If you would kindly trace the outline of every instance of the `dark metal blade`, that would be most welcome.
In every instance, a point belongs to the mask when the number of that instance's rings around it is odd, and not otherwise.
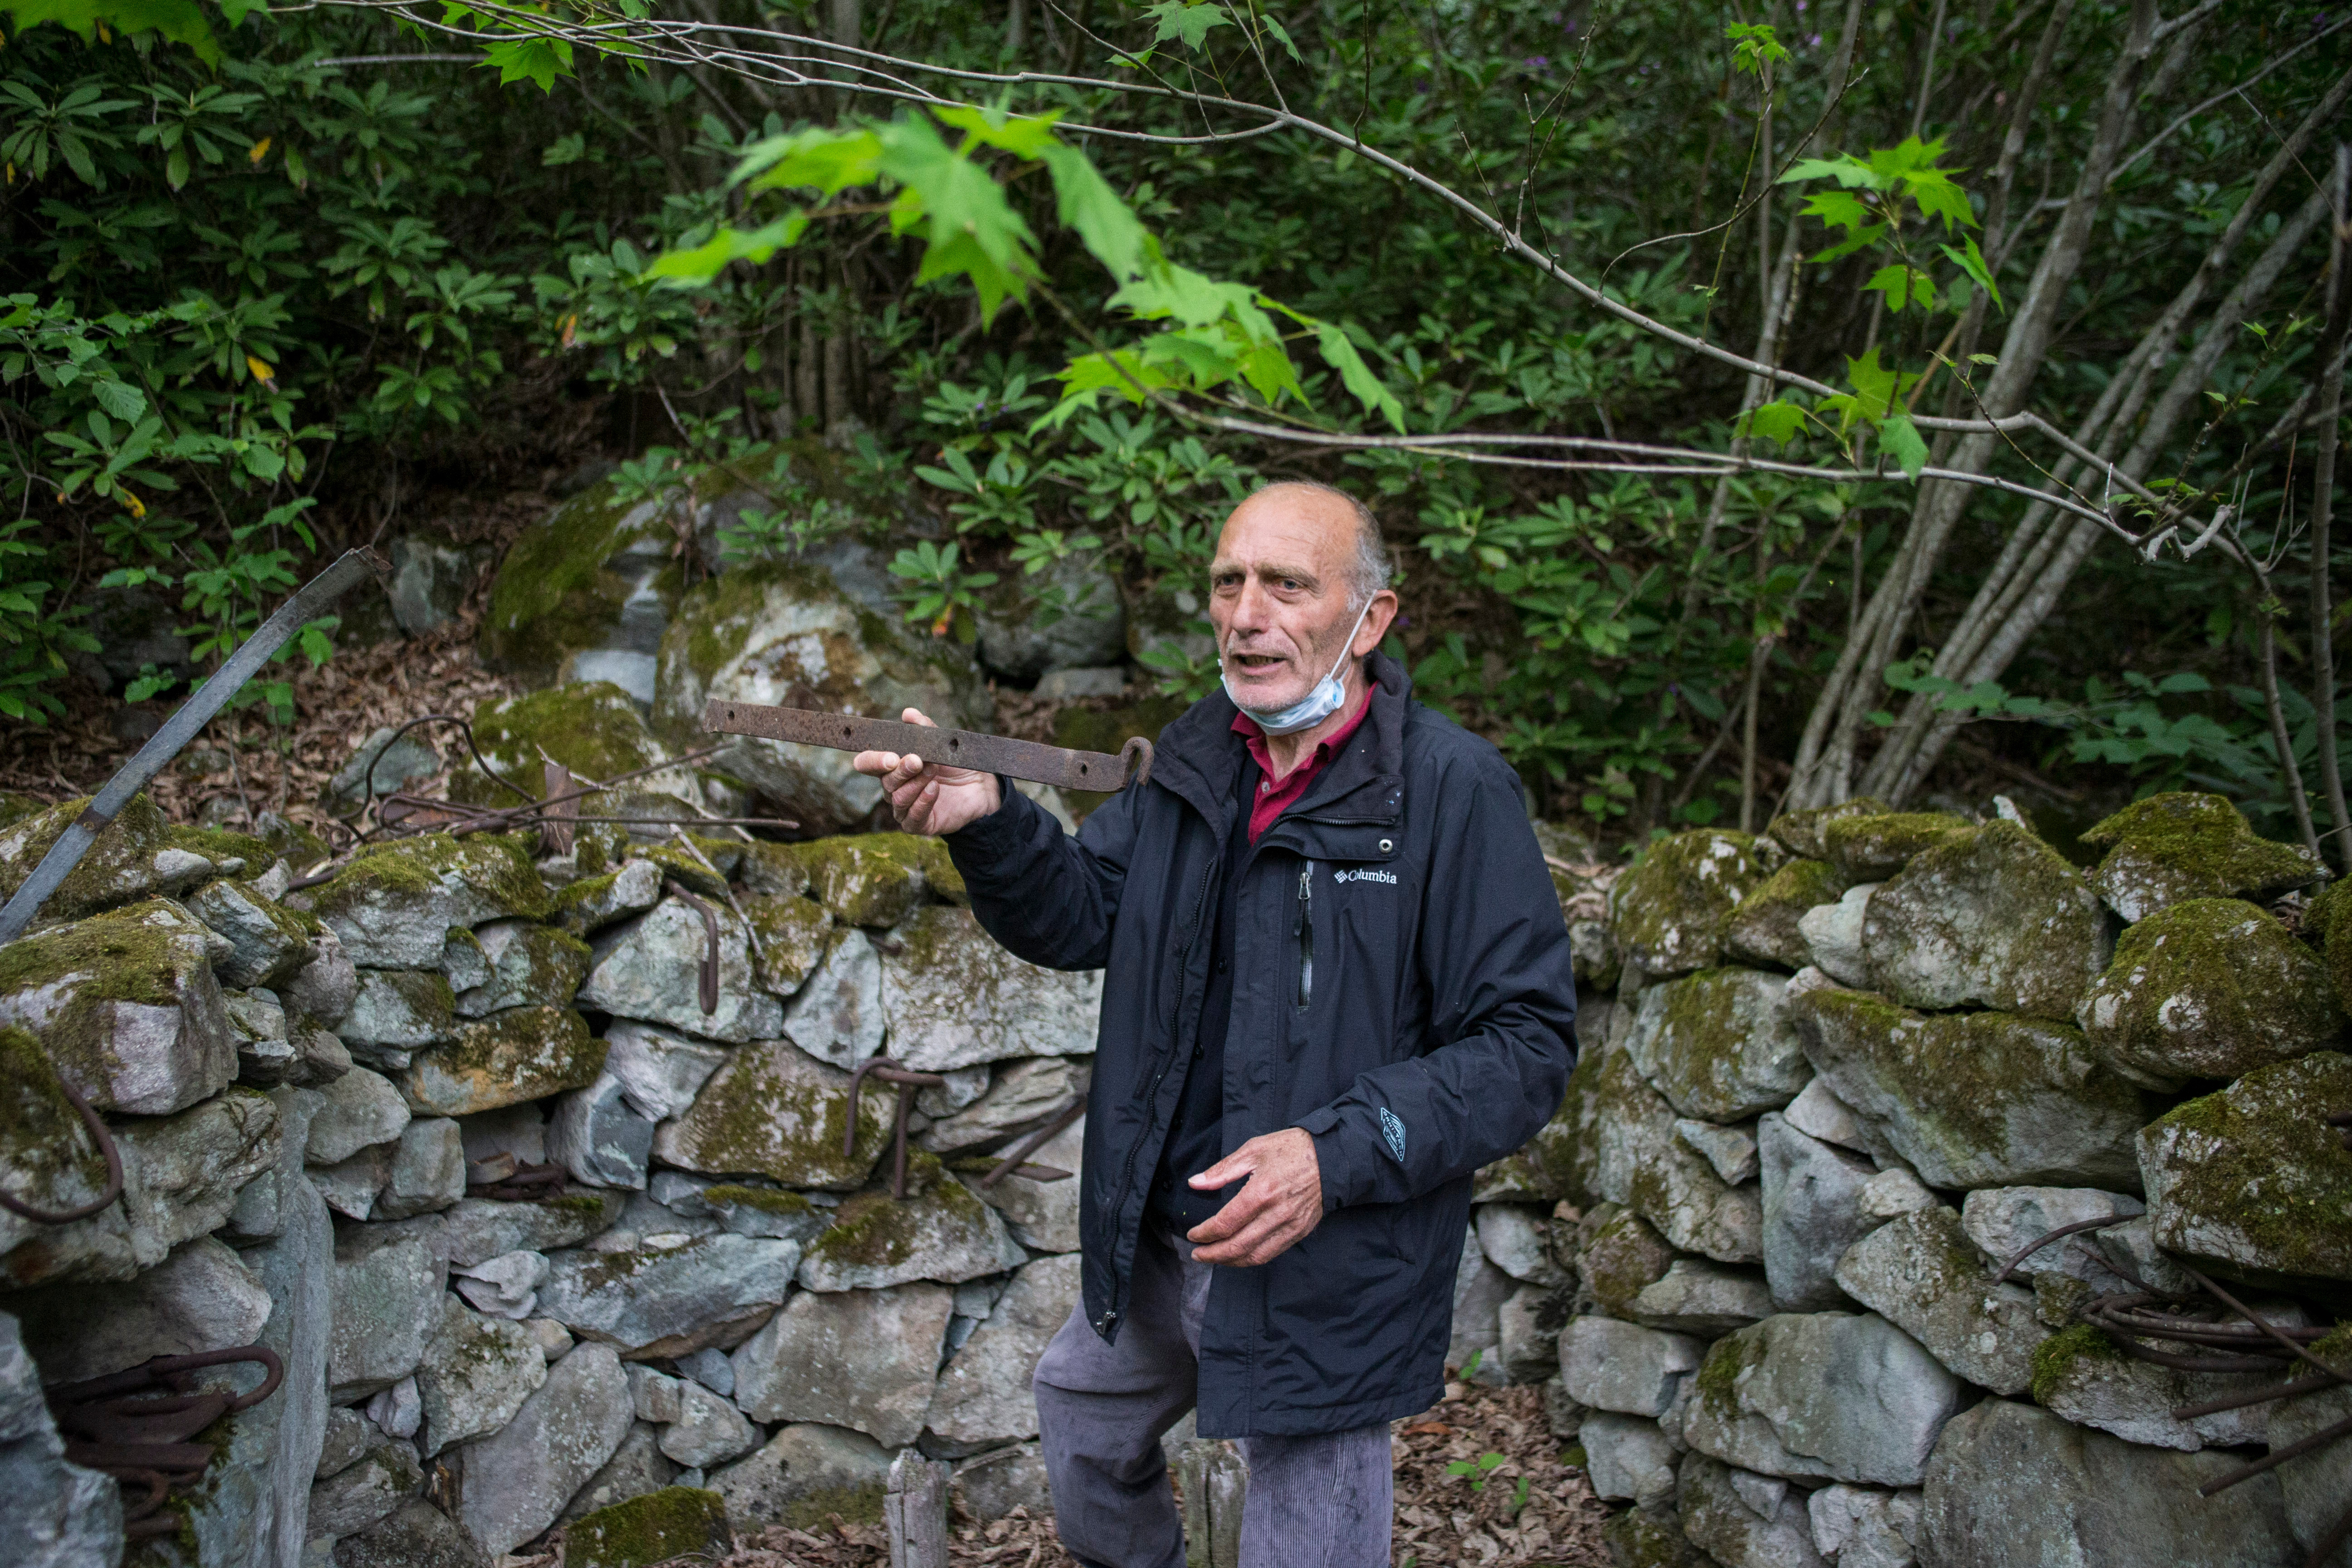
[[[1073,750],[1005,737],[847,714],[712,700],[705,710],[703,730],[854,752],[872,750],[919,756],[927,763],[965,767],[1074,790],[1109,792],[1149,779],[1150,743],[1137,736],[1118,754]]]

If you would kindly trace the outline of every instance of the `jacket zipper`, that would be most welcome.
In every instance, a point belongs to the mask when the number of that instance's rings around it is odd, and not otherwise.
[[[1296,927],[1297,948],[1297,967],[1296,1005],[1300,1012],[1307,1010],[1312,1000],[1313,924],[1311,882],[1315,861],[1308,859],[1304,862],[1299,875]]]
[[[1204,868],[1177,964],[1178,986],[1171,1012],[1171,1051],[1159,1066],[1143,1098],[1148,1115],[1156,1105],[1157,1092],[1181,1046],[1176,1033],[1180,1026],[1190,952],[1198,936],[1200,921],[1212,879],[1218,868],[1218,860],[1213,858]],[[1123,1212],[1140,1144],[1139,1140],[1130,1143],[1123,1167],[1118,1196],[1110,1210],[1114,1216]],[[1099,1333],[1118,1321],[1123,1303],[1123,1289],[1115,1298],[1114,1303],[1095,1325]]]

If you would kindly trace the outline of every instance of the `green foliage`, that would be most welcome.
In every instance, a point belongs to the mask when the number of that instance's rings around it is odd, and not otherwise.
[[[1507,1456],[1498,1452],[1490,1451],[1481,1455],[1475,1461],[1455,1460],[1447,1464],[1444,1473],[1451,1477],[1468,1479],[1472,1492],[1484,1492],[1491,1472],[1508,1462]],[[1525,1481],[1522,1478],[1519,1502],[1524,1502]],[[1472,1367],[1466,1364],[1463,1375],[1468,1376]],[[1475,1361],[1479,1352],[1474,1352],[1473,1364]]]

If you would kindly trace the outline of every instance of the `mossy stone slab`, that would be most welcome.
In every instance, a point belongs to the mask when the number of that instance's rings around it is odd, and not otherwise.
[[[778,998],[758,984],[745,924],[724,903],[706,902],[716,921],[719,982],[715,1010],[705,1014],[700,1005],[700,974],[711,938],[700,912],[672,896],[644,915],[602,931],[592,940],[593,966],[577,996],[581,1005],[731,1043],[774,1037],[783,1026],[783,1006]]]
[[[0,948],[0,1026],[20,1025],[37,1036],[58,1073],[100,1110],[158,1116],[179,1111],[219,1091],[236,1077],[237,1038],[208,958],[208,943],[219,942],[175,902],[154,899],[45,931]]]
[[[2084,843],[2106,847],[2092,879],[2102,899],[2127,922],[2137,922],[2166,906],[2189,899],[2237,897],[2264,900],[2317,879],[2324,873],[2305,848],[2259,838],[2235,805],[2218,795],[2172,791],[2149,796],[2109,816],[2081,835]]]
[[[215,972],[223,984],[231,987],[276,986],[315,957],[320,923],[314,917],[286,907],[250,882],[224,878],[201,884],[184,898],[184,907],[209,929],[227,941],[234,951],[225,957],[215,956]]]
[[[912,706],[947,727],[983,728],[992,711],[977,668],[959,644],[921,638],[911,628],[854,603],[823,574],[803,565],[768,563],[738,569],[698,584],[686,595],[662,639],[653,721],[656,732],[674,745],[702,744],[701,715],[711,699],[817,709],[894,719]],[[866,820],[881,801],[879,782],[856,772],[846,752],[745,737],[729,745],[708,765],[743,783],[808,832],[833,832]]]
[[[2052,1331],[2036,1316],[2034,1292],[2021,1284],[1993,1284],[1993,1267],[1968,1237],[1958,1211],[1943,1205],[1895,1217],[1853,1243],[1836,1264],[1835,1281],[1850,1297],[1883,1315],[1916,1340],[1958,1377],[2007,1396],[2023,1393],[2032,1381],[2035,1354]]]
[[[607,1047],[591,1036],[581,1015],[563,1006],[518,1007],[459,1025],[450,1043],[420,1054],[395,1081],[411,1110],[423,1115],[463,1116],[535,1100],[593,1082],[602,1067]]]
[[[1766,830],[1767,836],[1778,841],[1794,856],[1801,858],[1826,859],[1830,854],[1825,836],[1829,823],[1845,817],[1892,815],[1893,808],[1875,796],[1856,796],[1832,805],[1783,813],[1771,820]]]
[[[1973,831],[1975,825],[1957,814],[1936,812],[1848,813],[1829,817],[1821,824],[1819,836],[1823,854],[1850,883],[1882,881],[1896,874],[1916,855]]]
[[[1817,906],[1836,903],[1848,885],[1832,863],[1821,858],[1796,858],[1786,862],[1747,894],[1734,910],[1725,931],[1727,953],[1735,961],[1795,970],[1813,962],[1810,946],[1798,926],[1804,914]]]
[[[1722,1262],[1758,1262],[1762,1258],[1762,1213],[1760,1191],[1753,1183],[1735,1189],[1724,1183],[1709,1163],[1674,1135],[1674,1107],[1645,1081],[1629,1051],[1609,1052],[1594,1089],[1597,1155],[1593,1188],[1601,1196],[1641,1213],[1679,1250],[1700,1253]]]
[[[969,910],[943,904],[919,907],[878,946],[881,953],[881,996],[892,1055],[911,1069],[944,1072],[1010,1058],[1090,1054],[1096,1047],[1101,1002],[1101,973],[1053,971],[1024,963],[993,942]]]
[[[539,1293],[539,1314],[554,1319],[582,1339],[611,1344],[625,1360],[672,1359],[717,1343],[733,1344],[749,1336],[783,1301],[803,1251],[798,1242],[720,1232],[681,1240],[674,1235],[641,1240],[634,1248],[599,1252],[578,1250],[558,1254]]]
[[[1955,833],[1915,856],[1868,900],[1861,927],[1864,959],[1876,988],[1907,1005],[1936,1009],[1976,1005],[2037,1017],[2071,1020],[2084,991],[2105,966],[2111,951],[2105,915],[2084,874],[2032,833],[2008,821],[1997,821],[1964,833]]]
[[[2140,1089],[2107,1067],[2074,1026],[1997,1013],[1927,1015],[1907,1009],[1880,995],[1823,984],[1790,986],[1788,1003],[1810,1058],[1836,1098],[1853,1111],[1874,1152],[1900,1157],[1930,1186],[1951,1189],[2040,1184],[2133,1189],[2139,1174],[2132,1139],[2152,1112]]]
[[[927,1279],[952,1284],[1019,1267],[1027,1256],[1012,1238],[1000,1215],[958,1179],[944,1173],[935,1156],[912,1153],[908,1196],[902,1202],[886,1189],[860,1193],[839,1206],[834,1223],[813,1242],[800,1264],[798,1281],[803,1289],[820,1291],[874,1289]]]
[[[2077,1016],[2094,1047],[2120,1066],[2159,1081],[2233,1077],[2342,1042],[2346,1020],[2323,960],[2260,907],[2234,899],[2191,899],[2169,905],[2124,931],[2110,966],[2084,996]]]
[[[1701,1368],[1683,1433],[1693,1448],[1734,1466],[1773,1476],[1899,1488],[1918,1485],[1942,1427],[1970,1398],[1969,1390],[1908,1336],[1877,1314],[1782,1313],[1716,1342]]]
[[[1790,1103],[1814,1074],[1783,1005],[1786,979],[1754,970],[1722,967],[1643,988],[1626,1048],[1644,1076],[1685,1116],[1722,1123],[1738,1122]]]
[[[179,893],[218,873],[211,856],[176,843],[174,831],[147,794],[136,794],[98,835],[74,868],[41,904],[38,915],[44,921],[69,920],[157,895]],[[67,828],[89,808],[92,797],[79,797],[37,812],[0,831],[0,901],[13,896]],[[259,874],[268,864],[267,858],[242,868],[247,874]]]
[[[723,1500],[717,1491],[677,1486],[626,1500],[576,1519],[564,1531],[564,1561],[570,1568],[643,1568],[685,1556],[715,1561],[730,1552],[735,1542]]]
[[[549,911],[549,896],[522,842],[506,836],[432,834],[365,847],[331,881],[288,895],[289,906],[314,914],[334,931],[353,964],[391,968],[429,968],[440,964],[450,926],[474,926],[506,918],[542,919]]]
[[[456,1011],[464,1017],[482,1017],[509,1007],[530,1005],[569,1005],[591,966],[589,945],[565,931],[536,921],[495,921],[473,932],[488,964],[488,977],[480,984],[457,994]]]
[[[1724,957],[1726,931],[1732,910],[1766,876],[1749,835],[1708,828],[1682,834],[1653,844],[1635,865],[1621,875],[1611,887],[1609,907],[1617,945],[1623,957],[1653,978],[1685,973],[1719,964]]]
[[[2352,1056],[2326,1050],[2248,1073],[2225,1089],[2176,1107],[2139,1134],[2138,1152],[2155,1239],[2168,1250],[2248,1277],[2293,1276],[2352,1282],[2352,1154],[2325,1119],[2352,1108]]]
[[[1588,1212],[1580,1231],[1579,1274],[1593,1299],[1613,1316],[1631,1317],[1633,1302],[1646,1288],[1664,1278],[1676,1257],[1673,1247],[1637,1213],[1614,1204],[1602,1203]]]
[[[757,957],[761,984],[773,994],[787,998],[799,990],[815,970],[825,951],[834,919],[824,906],[811,899],[798,896],[780,897],[744,893],[737,900],[759,942]]]
[[[792,1186],[845,1192],[862,1185],[887,1144],[895,1091],[869,1079],[856,1107],[856,1133],[851,1152],[843,1152],[851,1113],[848,1073],[814,1060],[787,1040],[776,1039],[744,1046],[706,1083],[685,1115],[663,1124],[656,1137],[654,1156],[673,1167],[711,1174],[761,1174]]]
[[[812,894],[843,923],[878,930],[896,925],[924,900],[927,886],[921,846],[929,841],[905,833],[882,833],[823,838],[801,847],[801,857],[810,874]]]
[[[652,909],[664,897],[661,868],[653,861],[628,860],[614,869],[582,878],[564,886],[551,899],[551,920],[576,936],[589,936],[630,916]]]
[[[664,605],[674,605],[682,582],[677,568],[659,569],[674,542],[669,518],[674,496],[623,503],[606,479],[566,501],[543,521],[526,529],[506,553],[491,587],[481,633],[481,656],[491,668],[543,681],[553,680],[570,655],[620,642],[626,601],[646,579]]]
[[[471,724],[481,761],[535,799],[544,795],[544,761],[560,763],[582,781],[609,782],[668,761],[670,756],[626,691],[610,681],[572,681],[519,695],[489,700],[477,706]],[[685,796],[697,793],[690,768],[667,768],[631,781],[636,790]],[[481,796],[484,804],[513,804],[516,796],[470,769],[467,796]],[[575,809],[583,816],[609,815],[600,796],[588,796]]]

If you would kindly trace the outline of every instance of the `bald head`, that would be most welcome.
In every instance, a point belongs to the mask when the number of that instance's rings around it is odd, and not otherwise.
[[[1307,482],[1284,482],[1256,490],[1234,510],[1221,532],[1211,573],[1211,616],[1228,687],[1244,707],[1270,710],[1287,707],[1307,694],[1335,665],[1376,647],[1395,613],[1395,595],[1388,588],[1389,568],[1375,519],[1359,501],[1331,487]],[[1343,676],[1355,688],[1361,674],[1350,662]]]
[[[1360,608],[1370,596],[1389,587],[1393,570],[1375,513],[1350,493],[1316,481],[1294,480],[1270,483],[1251,493],[1231,515],[1235,519],[1252,508],[1270,507],[1294,510],[1347,532],[1353,557],[1349,569],[1350,610]]]

